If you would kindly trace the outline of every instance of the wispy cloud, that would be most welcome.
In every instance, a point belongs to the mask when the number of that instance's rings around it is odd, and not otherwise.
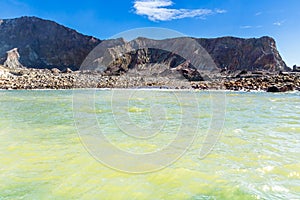
[[[278,26],[282,26],[285,22],[285,20],[281,20],[283,21],[278,21],[273,23],[273,25]]]
[[[247,26],[249,25],[245,26],[241,26],[240,28],[245,29],[249,29],[254,27],[252,26]]]
[[[248,25],[244,26],[240,26],[241,29],[250,29],[257,28],[261,28],[264,27],[260,25],[256,26],[253,26]]]
[[[223,9],[215,9],[215,13],[220,14],[226,13],[227,11]]]
[[[258,12],[253,15],[257,16],[262,15],[262,12]]]
[[[177,9],[167,8],[174,4],[172,0],[135,0],[134,5],[135,13],[139,15],[147,16],[149,20],[154,21],[168,21],[176,19],[189,18],[191,18],[196,17],[205,19],[204,18],[209,15],[217,14],[221,14],[226,12],[226,10],[217,9],[213,10],[209,9]]]

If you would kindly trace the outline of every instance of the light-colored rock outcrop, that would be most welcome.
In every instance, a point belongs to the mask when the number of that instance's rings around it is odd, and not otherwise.
[[[0,78],[6,78],[8,76],[9,72],[9,70],[3,66],[1,64],[0,66]]]
[[[20,56],[17,48],[13,48],[15,49],[12,49],[8,51],[7,52],[7,57],[5,63],[4,61],[4,66],[10,69],[16,69],[23,68],[23,66],[20,62],[19,59],[20,61]]]

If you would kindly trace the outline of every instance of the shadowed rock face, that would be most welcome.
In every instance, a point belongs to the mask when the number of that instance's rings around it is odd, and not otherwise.
[[[276,48],[275,42],[272,38],[264,37],[257,39],[244,39],[228,37],[213,39],[194,39],[186,37],[178,38],[160,40],[153,40],[145,38],[138,38],[129,42],[120,39],[103,41],[98,48],[94,52],[94,58],[90,58],[88,63],[83,63],[91,70],[95,69],[99,71],[104,72],[108,75],[118,75],[122,73],[127,73],[135,69],[135,73],[139,73],[140,69],[144,69],[144,75],[158,74],[163,75],[171,75],[176,71],[183,75],[187,80],[201,80],[199,72],[207,71],[210,72],[218,72],[222,69],[227,69],[233,72],[242,70],[251,71],[263,70],[270,71],[287,71],[289,70],[279,54]],[[158,67],[154,73],[153,66],[148,64],[160,64],[162,69],[165,66],[172,70],[160,71]]]
[[[0,64],[4,63],[6,59],[6,52],[17,47],[20,57],[20,63],[24,66],[34,68],[57,68],[63,70],[67,68],[74,70],[78,70],[86,57],[98,44],[102,44],[101,40],[80,34],[73,30],[60,25],[54,22],[33,17],[21,17],[21,18],[6,20],[0,20]],[[256,70],[279,71],[279,70],[286,71],[290,70],[282,59],[276,47],[274,39],[267,37],[248,39],[229,37],[213,39],[195,39],[196,43],[200,44],[210,55],[214,63],[215,67],[209,67],[209,70],[221,69],[236,70],[247,70],[252,71]],[[184,60],[179,56],[174,56],[174,52],[167,52],[166,48],[160,49],[151,47],[147,49],[143,48],[140,50],[134,49],[122,57],[114,57],[115,61],[107,66],[113,71],[123,71],[117,67],[125,69],[133,69],[141,63],[160,63],[166,65],[170,68],[175,68],[184,62],[189,62],[189,60]],[[188,52],[190,46],[186,42],[193,38],[177,38],[158,41],[150,40],[146,38],[139,38],[129,43],[130,48],[134,48],[138,45],[143,44],[149,44],[156,46],[166,47],[170,44],[176,44],[179,48],[174,48],[176,51],[182,49],[182,52]],[[109,44],[110,52],[119,52],[118,45],[125,44],[125,41],[118,39],[116,40],[111,40],[111,44]],[[205,70],[205,65],[196,59],[194,67]],[[194,71],[186,72],[186,67],[182,72],[193,75]],[[97,60],[97,55],[95,55],[95,60]],[[177,52],[176,55],[182,55]],[[194,49],[193,52],[199,51]],[[124,62],[118,63],[123,60]]]
[[[233,71],[238,70],[247,70],[252,71],[256,70],[279,71],[290,71],[290,70],[282,59],[277,49],[275,41],[273,38],[265,36],[257,39],[256,38],[246,39],[230,37],[225,37],[213,39],[196,39],[202,47],[204,47],[211,56],[215,62],[218,67],[223,69],[226,68]]]
[[[34,68],[51,68],[55,67],[60,69],[64,69],[68,67],[72,69],[78,69],[78,67],[87,55],[96,45],[100,43],[98,39],[80,34],[73,30],[60,25],[54,22],[33,17],[23,17],[15,19],[2,20],[0,24],[0,64],[3,64],[6,59],[6,52],[17,47],[20,55],[20,61],[24,66]]]
[[[202,81],[203,79],[198,70],[189,62],[180,56],[166,50],[158,49],[144,48],[146,49],[140,49],[123,54],[121,57],[118,57],[112,61],[104,71],[106,75],[119,75],[123,73],[127,73],[129,75],[138,75],[144,77],[163,77],[161,76],[176,78],[184,78],[190,81]]]
[[[105,73],[107,75],[118,75],[126,73],[131,75],[152,76],[162,77],[160,76],[183,78],[192,81],[199,81],[203,80],[198,70],[218,71],[217,67],[207,52],[198,44],[196,40],[186,37],[182,38],[178,38],[162,40],[155,40],[144,38],[138,38],[129,42],[124,41],[122,38],[104,41],[98,46],[92,52],[82,65],[81,70],[94,70]]]

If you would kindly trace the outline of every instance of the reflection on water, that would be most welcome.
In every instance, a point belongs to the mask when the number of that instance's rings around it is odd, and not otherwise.
[[[127,174],[113,170],[102,165],[91,157],[81,144],[74,125],[72,107],[72,91],[0,91],[0,199],[137,199],[299,199],[300,189],[300,110],[300,93],[280,94],[252,93],[227,93],[227,100],[226,119],[222,136],[211,154],[204,159],[198,159],[199,151],[211,118],[210,101],[211,95],[207,92],[197,92],[200,114],[189,116],[200,120],[200,126],[198,138],[185,155],[172,165],[157,172],[138,175]],[[181,122],[179,106],[190,106],[188,105],[179,105],[171,101],[164,101],[164,95],[160,95],[158,102],[167,106],[165,114],[162,118],[166,119],[167,125],[153,137],[148,140],[135,140],[122,133],[116,125],[110,115],[111,111],[109,104],[111,91],[96,91],[97,102],[95,108],[99,126],[113,144],[126,151],[147,153],[162,148],[175,137],[174,132]],[[150,126],[149,103],[147,98],[133,97],[128,110],[131,120],[143,128]]]

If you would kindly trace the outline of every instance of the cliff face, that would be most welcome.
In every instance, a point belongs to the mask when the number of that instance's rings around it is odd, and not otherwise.
[[[104,41],[98,46],[94,50],[85,62],[83,63],[82,70],[94,70],[102,72],[108,75],[119,75],[124,73],[137,74],[144,76],[155,76],[182,77],[191,81],[198,81],[203,80],[198,70],[218,71],[218,69],[214,62],[206,51],[198,44],[196,40],[186,37],[181,38],[177,38],[162,40],[154,40],[146,38],[138,38],[129,42],[124,41],[122,38]]]
[[[161,40],[153,40],[145,38],[138,38],[129,42],[120,39],[103,41],[99,47],[95,52],[95,57],[91,59],[89,63],[85,63],[85,65],[104,72],[109,75],[117,75],[121,73],[127,73],[132,69],[142,70],[152,72],[151,66],[156,63],[168,67],[169,71],[157,71],[153,73],[166,74],[171,74],[175,71],[180,72],[186,78],[190,80],[201,80],[195,70],[202,71],[217,72],[222,69],[226,69],[233,72],[239,70],[255,71],[259,70],[274,71],[286,71],[290,70],[282,59],[276,47],[275,40],[269,37],[264,37],[256,39],[246,39],[227,37],[212,39],[199,39],[184,37]]]
[[[196,39],[202,47],[204,47],[212,57],[216,64],[220,68],[226,68],[229,70],[258,70],[277,71],[281,70],[286,71],[290,70],[282,59],[277,49],[275,41],[272,37],[265,37],[267,36],[256,39],[257,38],[246,39],[230,37],[225,37],[213,39]]]
[[[110,73],[126,72],[130,69],[146,64],[158,63],[188,74],[193,74],[195,71],[183,72],[188,69],[213,70],[227,69],[232,71],[239,70],[265,70],[269,71],[290,70],[282,59],[276,47],[275,40],[269,37],[264,37],[256,39],[245,39],[230,37],[224,37],[213,39],[183,38],[168,39],[156,41],[145,38],[139,38],[128,43],[123,40],[112,40],[106,45],[102,45],[107,49],[96,52],[100,54],[106,52],[106,56],[100,55],[95,55],[91,62],[102,60],[107,60],[105,70]],[[60,25],[54,22],[33,17],[23,17],[15,19],[0,20],[0,64],[4,64],[7,59],[7,52],[17,48],[20,57],[19,62],[24,66],[34,68],[57,68],[61,69],[70,68],[75,71],[80,68],[81,64],[89,53],[99,44],[104,42],[93,37],[85,36],[73,30]],[[210,63],[207,52],[208,52],[214,63]],[[108,62],[111,58],[113,62]],[[190,63],[191,59],[195,62]],[[198,44],[196,45],[191,40]]]
[[[0,20],[0,65],[5,62],[7,55],[7,51],[17,48],[20,55],[20,63],[27,67],[36,68],[52,68],[54,67],[64,69],[68,67],[72,69],[78,69],[78,67],[87,55],[96,45],[100,43],[100,40],[80,34],[73,30],[60,25],[54,22],[33,17],[23,17],[15,19]]]

